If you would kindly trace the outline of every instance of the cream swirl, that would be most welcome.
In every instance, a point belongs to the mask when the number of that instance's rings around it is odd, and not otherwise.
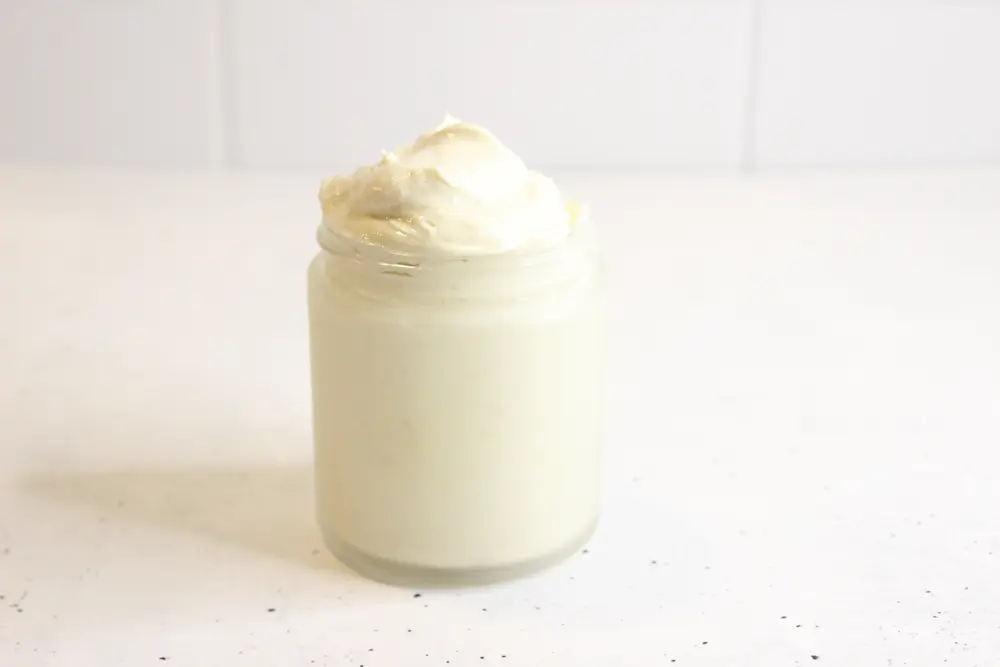
[[[575,220],[577,207],[568,205],[552,180],[526,168],[524,162],[484,128],[448,117],[439,127],[394,152],[385,152],[377,164],[361,167],[352,175],[325,179],[319,193],[325,226],[332,232],[360,242],[412,254],[476,255],[553,245],[567,237]]]

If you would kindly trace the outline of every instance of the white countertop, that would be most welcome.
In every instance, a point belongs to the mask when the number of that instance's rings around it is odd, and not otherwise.
[[[610,428],[603,521],[587,552],[536,578],[486,589],[414,592],[372,583],[350,574],[323,551],[312,521],[304,270],[314,248],[316,178],[0,169],[0,666],[185,667],[291,665],[382,666],[709,667],[997,665],[1000,644],[1000,172],[740,177],[591,176],[561,179],[592,201],[609,250],[613,317]]]

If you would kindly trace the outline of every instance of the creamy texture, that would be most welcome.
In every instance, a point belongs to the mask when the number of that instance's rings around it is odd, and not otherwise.
[[[576,217],[551,179],[526,168],[524,162],[484,128],[448,117],[437,129],[422,135],[410,145],[385,153],[378,163],[358,169],[353,175],[325,179],[319,192],[325,226],[333,233],[362,242],[410,254],[476,255],[555,245],[568,236]]]
[[[350,176],[324,181],[320,194],[325,219],[318,238],[323,249],[308,270],[317,519],[328,546],[346,563],[369,576],[397,583],[481,583],[535,571],[576,551],[593,529],[598,509],[603,383],[604,311],[600,267],[589,219],[564,200],[551,180],[527,169],[521,160],[483,128],[446,118],[444,125]]]
[[[579,548],[592,529],[598,512],[603,389],[604,308],[595,264],[579,265],[571,241],[554,250],[552,261],[566,262],[575,279],[531,285],[534,272],[512,255],[482,256],[447,264],[457,279],[426,286],[437,298],[418,302],[372,298],[384,276],[374,262],[366,266],[371,271],[330,275],[330,264],[367,265],[344,256],[321,254],[309,270],[309,294],[317,514],[326,542],[346,563],[376,578],[393,580],[401,570],[423,572],[413,580],[452,571],[450,582],[479,583],[535,570]],[[496,279],[524,287],[515,294],[492,293],[485,299],[468,298],[477,292],[476,284]],[[388,277],[406,287],[424,278]]]

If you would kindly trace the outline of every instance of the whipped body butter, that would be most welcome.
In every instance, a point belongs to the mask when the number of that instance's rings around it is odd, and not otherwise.
[[[600,260],[592,225],[582,206],[565,200],[550,179],[526,168],[520,159],[483,128],[448,118],[441,126],[352,175],[325,180],[319,193],[324,218],[317,234],[321,250],[310,266],[308,276],[318,522],[329,547],[347,565],[372,578],[402,584],[468,584],[506,579],[544,568],[574,552],[591,536],[597,515],[603,404],[604,308]]]

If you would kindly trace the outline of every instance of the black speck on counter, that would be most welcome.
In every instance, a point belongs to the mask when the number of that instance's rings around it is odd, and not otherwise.
[[[422,594],[420,593],[414,593],[413,596],[413,598],[418,598],[422,597]]]
[[[812,655],[810,656],[812,660],[819,660],[819,656],[817,655]]]
[[[412,631],[413,630],[408,628],[407,631],[407,633],[411,633]]]
[[[781,616],[780,619],[783,620],[787,619],[787,616]]]
[[[583,549],[582,552],[582,554],[587,554],[589,553],[589,549]]]
[[[169,658],[165,656],[160,656],[159,659],[161,661],[167,661]]]
[[[655,560],[651,560],[650,562],[652,565],[656,565],[657,564],[657,560],[653,559]]]
[[[800,628],[803,626],[800,624],[796,624],[795,626],[796,628]]]
[[[487,612],[488,611],[487,608],[482,608],[483,613],[484,612]]]
[[[374,648],[369,648],[368,651],[370,652],[374,652]]]
[[[267,608],[267,612],[270,613],[274,613],[276,610],[276,608]]]
[[[707,641],[703,641],[702,644],[703,645],[707,645],[708,643]]]

